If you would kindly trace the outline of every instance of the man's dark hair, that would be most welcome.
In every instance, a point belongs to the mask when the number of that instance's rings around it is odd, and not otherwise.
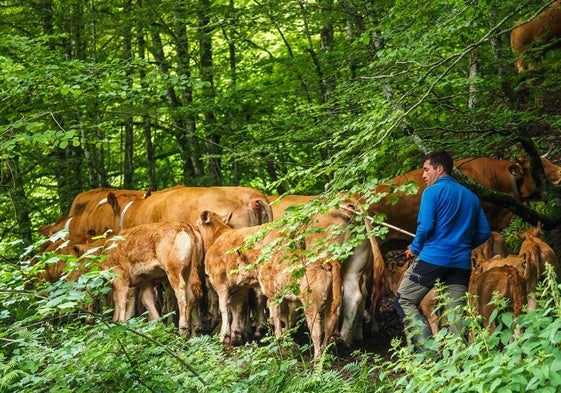
[[[425,161],[429,160],[432,167],[436,169],[441,164],[446,174],[451,175],[453,168],[453,159],[449,153],[443,150],[437,150],[430,153],[425,156]]]

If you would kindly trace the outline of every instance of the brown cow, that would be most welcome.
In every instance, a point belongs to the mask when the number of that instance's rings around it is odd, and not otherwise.
[[[50,224],[43,225],[38,228],[39,233],[46,237],[50,237],[56,233],[64,230],[68,231],[69,222],[71,219],[71,217],[64,216],[59,218],[54,222]]]
[[[550,246],[538,237],[541,232],[541,225],[536,227],[532,227],[520,235],[524,240],[521,245],[520,250],[518,255],[508,255],[503,258],[494,258],[486,260],[479,260],[474,264],[472,277],[482,273],[495,267],[507,265],[515,267],[520,275],[525,281],[527,298],[528,310],[536,309],[537,305],[534,293],[538,282],[543,279],[543,275],[545,270],[545,264],[548,263],[552,265],[555,272],[559,272],[559,266],[557,257]]]
[[[298,195],[285,195],[281,196],[275,195],[268,195],[267,198],[269,202],[273,212],[273,217],[278,218],[282,217],[287,209],[294,206],[302,206],[316,198],[318,196]]]
[[[469,288],[470,298],[472,306],[483,318],[483,323],[485,327],[489,326],[489,319],[496,305],[492,304],[493,297],[496,296],[501,299],[508,299],[508,305],[507,310],[512,311],[515,316],[520,315],[523,307],[527,302],[527,298],[525,281],[516,268],[508,265],[494,267],[472,277]],[[492,323],[491,328],[493,330],[497,323]]]
[[[374,304],[371,311],[370,326],[370,331],[377,331],[377,319],[378,305],[383,294],[384,273],[385,267],[376,238],[365,239],[357,245],[346,260],[342,262],[343,270],[343,302],[341,310],[342,323],[340,330],[341,339],[347,346],[351,346],[354,341],[359,341],[363,339],[363,318],[367,301],[371,296]],[[318,216],[321,220],[319,226],[326,227],[336,224],[345,225],[352,216],[357,202],[354,198],[348,198],[341,204],[339,209],[335,209],[329,214],[322,214]],[[319,200],[320,196],[283,195],[279,201],[276,196],[269,196],[276,219],[281,218],[287,208],[293,206],[302,206],[314,200]],[[351,233],[347,230],[343,237],[338,240],[342,243],[348,242]],[[365,221],[369,226],[369,219]]]
[[[540,279],[544,278],[545,270],[545,264],[548,263],[552,266],[558,280],[561,279],[561,274],[558,259],[552,248],[541,238],[542,234],[541,223],[534,227],[531,227],[527,230],[519,235],[523,240],[519,253],[519,255],[524,255],[527,257],[528,263],[535,265],[537,274]]]
[[[193,187],[177,186],[167,189],[151,193],[150,198],[140,198],[133,196],[109,192],[106,196],[107,205],[98,207],[112,209],[113,222],[111,226],[117,233],[121,230],[145,223],[154,222],[177,221],[186,223],[194,226],[201,212],[207,209],[211,209],[223,215],[232,213],[229,225],[235,228],[254,226],[272,221],[273,213],[264,194],[254,189],[247,187]],[[255,315],[257,322],[257,335],[262,333],[266,320],[263,308],[258,308],[259,314]],[[211,316],[214,302],[212,289],[209,289]],[[260,299],[259,293],[256,299]]]
[[[492,231],[490,237],[483,243],[479,246],[472,250],[472,260],[476,261],[483,260],[487,260],[496,257],[503,258],[507,256],[508,252],[505,239],[499,232]]]
[[[555,0],[551,6],[537,17],[527,22],[521,24],[518,22],[516,27],[511,32],[510,39],[511,49],[516,55],[515,67],[518,73],[533,68],[537,65],[537,61],[529,61],[528,51],[535,47],[542,47],[542,53],[551,48],[559,47],[559,41],[561,38],[561,0]],[[549,43],[548,47],[544,46]]]
[[[422,300],[419,307],[422,313],[427,319],[434,336],[438,332],[439,328],[438,316],[435,309],[437,290],[434,286],[425,296]],[[385,272],[388,289],[397,300],[399,286],[407,269],[412,261],[408,261],[402,264],[399,264],[395,262],[390,262]]]
[[[266,198],[261,192],[248,187],[193,187],[177,186],[172,188],[152,193],[149,198],[139,199],[116,194],[112,192],[107,194],[107,201],[113,210],[113,230],[128,228],[141,224],[151,222],[178,221],[194,225],[202,211],[209,209],[223,215],[233,213],[229,225],[235,228],[253,226],[272,221],[273,214]]]
[[[263,226],[259,227],[233,229],[226,225],[223,218],[214,212],[204,211],[198,223],[206,248],[205,270],[219,297],[222,324],[220,333],[221,341],[228,344],[239,344],[243,339],[243,318],[241,306],[249,288],[259,285],[268,297],[276,334],[282,334],[283,329],[281,321],[288,318],[281,316],[282,301],[298,301],[302,304],[314,346],[314,357],[318,359],[336,328],[338,317],[337,311],[341,303],[341,270],[339,262],[330,258],[327,254],[314,259],[315,252],[326,253],[315,247],[323,236],[331,237],[324,233],[321,237],[316,233],[294,240],[295,244],[290,243],[293,234],[284,234],[275,229],[269,230],[264,237],[249,247],[244,246],[244,239],[261,231],[268,231]],[[321,214],[312,219],[311,227],[330,231],[322,223]],[[298,296],[287,290],[287,286],[294,281],[299,288]],[[294,269],[299,267],[304,270],[302,278],[298,275],[293,276]],[[267,249],[267,260],[261,262],[261,253]]]
[[[268,304],[276,335],[281,336],[291,322],[290,315],[283,315],[285,303],[289,310],[302,305],[314,347],[314,358],[318,359],[324,351],[336,330],[339,317],[339,308],[342,302],[342,296],[341,263],[329,258],[321,258],[311,262],[303,255],[294,253],[291,258],[278,257],[268,261],[259,270],[258,278],[262,291],[269,299]],[[298,266],[304,273],[297,286],[298,295],[286,294],[286,289],[294,280],[295,275],[294,270],[299,271]],[[315,245],[309,244],[306,248],[313,249]],[[283,328],[282,324],[283,320],[287,323]],[[307,243],[312,242],[308,238]],[[293,306],[286,303],[293,303]]]
[[[154,286],[157,281],[163,278],[167,278],[175,294],[179,310],[179,331],[181,335],[190,336],[192,331],[192,317],[198,324],[198,317],[195,311],[195,305],[202,296],[202,281],[200,275],[203,259],[203,244],[199,233],[190,225],[179,222],[164,222],[143,224],[119,233],[125,240],[116,247],[109,251],[107,259],[101,263],[104,269],[114,268],[116,275],[113,281],[113,295],[115,306],[113,320],[117,322],[122,322],[126,320],[127,299],[130,287],[140,287],[143,303],[148,311],[150,319],[158,318],[159,314],[155,306],[154,291]]]
[[[69,220],[67,225],[70,235],[83,236],[94,236],[101,235],[109,230],[113,231],[117,229],[114,226],[114,213],[111,207],[102,202],[107,199],[107,194],[110,192],[128,200],[132,200],[148,198],[151,193],[149,189],[147,192],[132,190],[122,190],[111,188],[97,188],[78,194],[75,198],[68,214]]]
[[[239,345],[247,339],[247,326],[244,311],[250,288],[259,288],[258,270],[249,266],[255,263],[261,251],[261,247],[275,239],[276,234],[272,232],[254,246],[245,251],[238,249],[243,246],[246,238],[255,234],[263,229],[263,225],[259,226],[234,229],[227,225],[230,215],[220,217],[215,213],[204,211],[197,223],[202,236],[205,252],[204,266],[211,285],[217,294],[221,319],[220,339],[223,343],[231,345]]]

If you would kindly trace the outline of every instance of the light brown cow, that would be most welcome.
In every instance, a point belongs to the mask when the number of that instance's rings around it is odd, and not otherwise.
[[[247,321],[244,314],[244,308],[247,301],[249,290],[253,288],[259,288],[258,270],[249,266],[256,262],[262,247],[273,240],[278,235],[273,232],[267,234],[266,238],[247,250],[240,250],[246,238],[262,230],[264,226],[258,226],[234,229],[228,226],[230,215],[219,216],[215,213],[204,211],[197,223],[202,236],[205,252],[204,267],[210,283],[218,297],[219,309],[221,320],[220,338],[223,343],[230,345],[239,345],[248,339],[247,332]]]
[[[481,158],[467,158],[455,162],[455,166],[471,179],[489,189],[505,193],[517,198],[524,200],[536,197],[538,191],[530,173],[529,161],[527,157],[521,157],[515,162],[492,158],[483,157]],[[380,185],[373,192],[390,194],[379,202],[371,204],[368,210],[371,215],[385,214],[385,222],[412,233],[416,233],[417,219],[421,195],[426,186],[422,178],[422,169],[418,169],[393,179],[390,183],[395,187],[402,186],[409,182],[416,184],[419,192],[410,196],[402,192],[393,192],[388,185]],[[482,205],[492,230],[499,231],[509,223],[513,213],[508,209],[483,201]],[[380,246],[384,252],[395,249],[404,249],[413,239],[408,235],[398,231],[391,229],[385,239],[380,240]],[[559,184],[561,180],[561,168],[545,158],[541,158],[547,178],[554,184]]]
[[[516,55],[515,67],[518,73],[533,68],[538,64],[536,60],[531,61],[528,51],[534,48],[539,48],[542,54],[547,50],[552,48],[559,47],[561,36],[561,0],[557,0],[552,3],[550,7],[534,19],[521,24],[518,22],[516,27],[511,32],[510,39],[511,49]],[[534,54],[534,58],[539,57]]]
[[[281,217],[285,214],[286,209],[296,206],[302,206],[306,204],[316,198],[318,196],[306,195],[299,195],[292,194],[288,195],[284,195],[280,196],[276,195],[266,195],[269,202],[273,212],[273,216],[276,220]]]
[[[371,298],[374,304],[371,308],[370,323],[370,332],[374,332],[378,329],[377,320],[378,305],[384,292],[384,273],[385,267],[382,255],[376,238],[365,238],[354,249],[346,260],[342,262],[343,270],[343,302],[341,310],[341,319],[340,336],[345,345],[351,346],[353,342],[362,340],[364,336],[364,316],[367,301]],[[320,214],[321,220],[320,226],[327,227],[337,224],[344,225],[353,217],[357,202],[355,198],[346,198],[338,209],[334,209],[330,214]],[[284,195],[279,201],[273,196],[267,198],[272,201],[272,205],[276,219],[280,219],[288,207],[301,206],[320,198],[319,196]],[[345,235],[337,241],[344,243],[348,241],[351,234],[350,231],[346,231]],[[365,223],[369,226],[370,220],[366,219]],[[313,210],[320,209],[318,207],[313,206]]]
[[[499,232],[492,231],[490,237],[483,243],[479,246],[472,250],[472,260],[476,261],[483,260],[487,260],[496,257],[503,258],[507,256],[508,252],[505,239]]]
[[[483,324],[485,327],[490,326],[492,331],[496,325],[496,323],[489,324],[489,319],[495,307],[492,301],[494,296],[498,296],[498,298],[508,300],[507,310],[513,311],[514,316],[520,315],[524,306],[527,302],[527,297],[525,281],[516,268],[508,265],[494,267],[472,277],[469,288],[470,298],[473,307],[483,318]]]
[[[325,252],[314,248],[320,240],[317,234],[308,235],[301,239],[296,239],[294,245],[291,241],[291,235],[282,233],[276,229],[269,230],[264,237],[250,246],[244,246],[244,240],[260,231],[268,231],[264,226],[258,227],[233,229],[226,225],[224,218],[213,212],[205,211],[198,222],[206,249],[205,270],[218,295],[222,322],[220,335],[221,341],[227,344],[238,344],[243,342],[243,313],[241,306],[249,288],[259,285],[268,298],[276,334],[282,334],[283,328],[281,321],[288,319],[281,315],[282,301],[293,300],[302,303],[314,346],[314,357],[319,357],[330,339],[337,324],[338,316],[337,311],[341,303],[341,270],[339,262],[330,259],[327,254],[314,260],[312,255],[307,255],[308,249],[317,252]],[[329,230],[321,224],[321,215],[312,219],[311,227]],[[299,295],[287,291],[287,285],[294,281],[299,289]],[[299,279],[292,276],[294,269],[299,267],[303,270],[303,277]],[[263,250],[267,250],[267,260],[260,261]],[[277,296],[281,296],[280,302],[276,304]]]
[[[552,266],[558,280],[561,279],[561,272],[557,256],[553,250],[542,238],[542,230],[541,223],[534,227],[531,227],[524,232],[519,234],[523,241],[518,255],[522,255],[526,256],[528,263],[532,264],[536,267],[537,274],[540,279],[544,278],[546,262]]]
[[[435,312],[437,291],[435,286],[425,295],[420,304],[419,307],[423,315],[426,317],[431,329],[433,335],[437,333],[440,327],[439,322],[439,315]],[[408,261],[402,264],[399,264],[395,262],[390,262],[385,272],[388,289],[397,300],[399,286],[407,269],[412,261]]]
[[[126,320],[127,301],[130,287],[140,287],[143,303],[148,311],[150,319],[158,318],[159,314],[156,308],[153,289],[156,282],[166,277],[175,294],[179,310],[179,334],[189,337],[193,331],[193,327],[198,325],[198,316],[195,310],[195,305],[203,295],[202,280],[200,276],[203,262],[203,244],[199,233],[190,225],[179,222],[164,222],[143,224],[121,232],[124,241],[115,248],[109,251],[107,259],[101,263],[104,269],[114,269],[116,275],[113,281],[113,295],[115,306],[113,320],[117,322],[122,322]]]
[[[328,258],[324,258],[309,262],[305,256],[294,253],[292,257],[284,259],[280,256],[264,264],[259,270],[258,278],[262,291],[268,298],[268,304],[276,335],[281,336],[290,325],[290,315],[283,315],[284,305],[290,310],[302,305],[314,348],[314,358],[318,359],[321,355],[334,335],[337,327],[339,316],[339,308],[342,302],[342,280],[341,265],[338,261]],[[295,280],[298,284],[298,296],[291,293],[286,294],[286,290]],[[295,278],[295,270],[303,270],[303,277],[299,280]]]
[[[94,236],[101,235],[109,230],[113,231],[117,230],[114,226],[115,221],[114,214],[112,207],[102,202],[107,199],[107,194],[110,192],[128,200],[137,200],[148,198],[151,193],[149,189],[148,192],[132,190],[122,190],[111,188],[97,188],[78,194],[74,199],[68,215],[69,220],[66,225],[71,236]]]
[[[54,222],[50,224],[43,225],[38,228],[39,233],[46,237],[50,237],[56,233],[64,230],[68,231],[69,221],[71,217],[64,216],[59,218]]]
[[[154,192],[147,198],[140,198],[128,195],[109,192],[106,196],[107,205],[99,207],[112,209],[113,222],[111,226],[116,233],[123,229],[150,222],[180,221],[194,226],[202,211],[210,209],[223,215],[230,214],[229,225],[235,228],[249,227],[272,221],[273,213],[264,194],[254,189],[247,187],[193,187],[177,186],[165,190]],[[254,315],[257,325],[256,335],[262,334],[266,319],[263,308],[257,308],[258,315]],[[209,299],[210,316],[212,316],[215,295],[209,287],[210,293],[206,294]],[[218,321],[210,321],[212,326]],[[262,298],[257,293],[257,299]]]
[[[533,310],[538,306],[535,297],[535,292],[537,284],[543,277],[546,262],[551,264],[556,274],[559,270],[559,266],[557,257],[549,245],[536,236],[541,233],[541,226],[536,227],[532,227],[520,235],[524,240],[521,245],[519,254],[515,255],[508,255],[503,258],[494,258],[486,260],[479,260],[474,264],[472,277],[482,273],[495,267],[508,265],[516,268],[520,276],[525,280],[528,309]]]
[[[139,199],[115,194],[111,192],[107,194],[107,203],[113,208],[113,229],[123,229],[150,222],[178,221],[195,225],[200,213],[208,208],[222,215],[233,213],[229,225],[235,228],[253,226],[272,221],[273,214],[266,198],[261,192],[248,187],[193,187],[177,186],[172,188],[152,193],[149,198]]]

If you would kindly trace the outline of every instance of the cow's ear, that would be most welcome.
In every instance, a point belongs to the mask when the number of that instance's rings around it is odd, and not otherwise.
[[[152,191],[150,187],[149,186],[146,192],[143,196],[142,199],[145,199],[151,196]]]
[[[520,165],[515,163],[515,164],[510,165],[508,168],[509,173],[517,180],[521,180],[519,179],[523,178],[523,169]]]
[[[229,224],[230,221],[232,217],[233,213],[234,212],[230,212],[230,213],[225,215],[220,218],[222,218],[222,222],[225,224]]]
[[[540,236],[538,235],[542,234],[542,225],[541,221],[538,221],[536,225],[536,236]]]
[[[210,211],[206,210],[202,212],[200,218],[201,216],[201,222],[204,224],[208,224],[210,221]]]
[[[118,203],[116,195],[112,192],[109,192],[106,199],[108,204],[115,210],[118,209]]]

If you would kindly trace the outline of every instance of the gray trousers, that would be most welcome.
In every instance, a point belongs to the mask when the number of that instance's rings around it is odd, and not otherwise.
[[[431,336],[432,332],[427,319],[421,312],[419,307],[422,300],[438,280],[445,285],[445,291],[451,301],[446,306],[452,308],[465,303],[465,296],[469,283],[470,271],[463,269],[443,267],[435,265],[416,259],[414,260],[406,271],[402,281],[398,290],[398,296],[396,308],[406,327],[412,323],[419,324],[418,328],[415,332],[416,337],[412,337],[413,341],[423,340]],[[461,331],[461,316],[457,316],[455,323],[450,326],[450,331],[456,333]]]

